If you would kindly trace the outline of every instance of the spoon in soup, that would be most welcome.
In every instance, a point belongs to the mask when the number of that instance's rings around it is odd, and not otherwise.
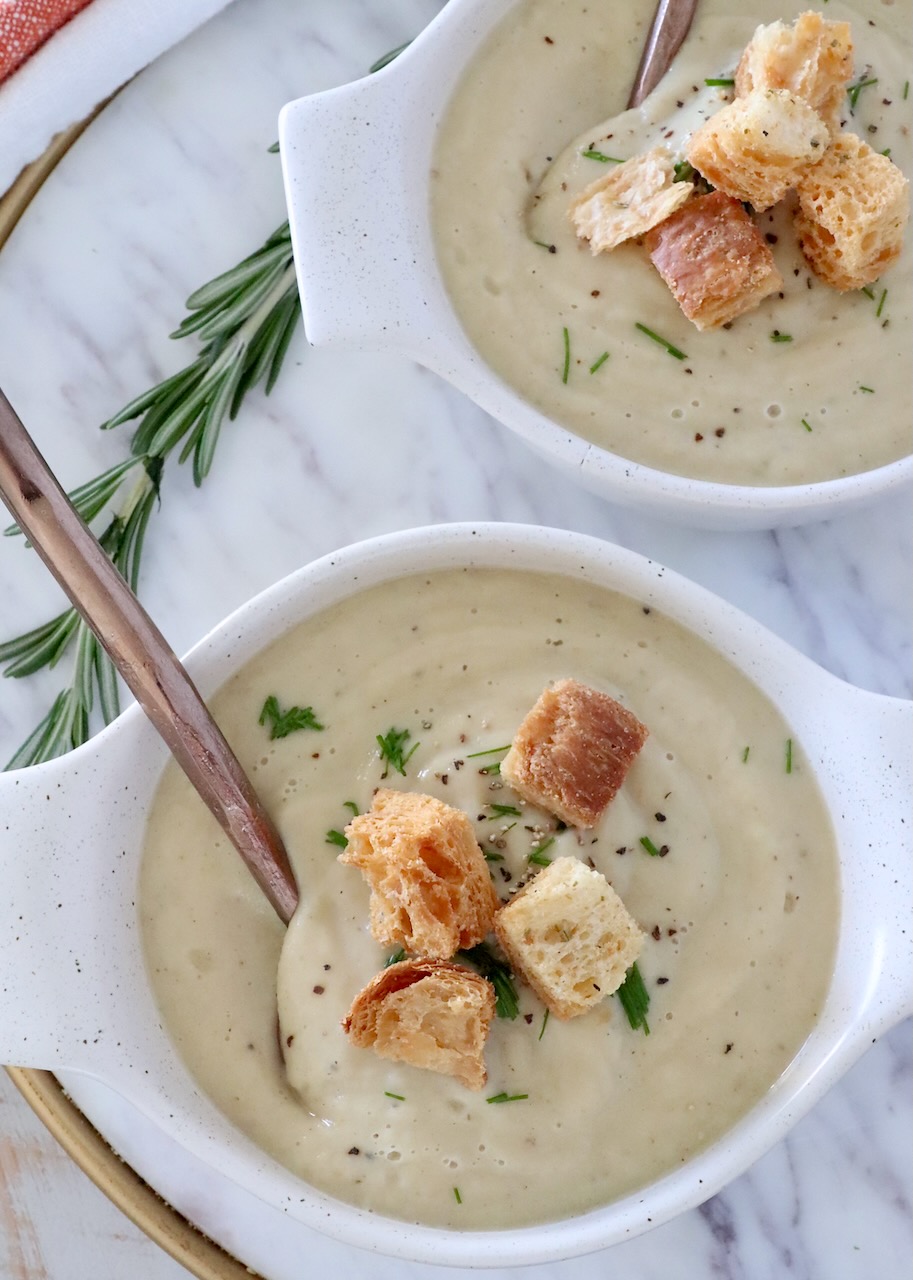
[[[280,918],[287,924],[298,903],[298,891],[283,842],[241,766],[209,712],[194,684],[163,636],[68,499],[4,394],[0,389],[0,494],[22,530],[112,659],[118,671],[196,789],[227,834]]]

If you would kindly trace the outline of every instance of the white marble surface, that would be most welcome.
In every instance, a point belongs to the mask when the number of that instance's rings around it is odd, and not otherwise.
[[[377,532],[446,520],[492,518],[555,524],[603,536],[663,561],[732,601],[836,674],[869,689],[910,696],[913,533],[908,498],[895,498],[870,511],[798,530],[730,536],[689,531],[610,506],[544,469],[517,441],[431,375],[391,357],[310,351],[299,337],[272,398],[255,395],[224,433],[212,475],[199,492],[187,472],[170,467],[148,540],[141,594],[180,652],[242,600],[318,553]],[[285,100],[359,74],[382,52],[414,34],[436,9],[435,0],[399,0],[384,5],[355,0],[238,0],[233,6],[138,78],[110,105],[54,173],[0,256],[0,381],[66,485],[74,485],[124,454],[129,428],[102,435],[94,425],[192,353],[167,340],[190,290],[255,247],[284,218],[278,160],[265,152]],[[723,1193],[685,1217],[599,1256],[519,1271],[522,1280],[594,1280],[609,1273],[636,1280],[689,1278],[899,1280],[911,1271],[912,1057],[909,1022],[885,1036],[784,1141]],[[374,1260],[285,1224],[267,1233],[191,1166],[184,1167],[115,1103],[107,1104],[107,1125],[155,1183],[171,1182],[171,1195],[215,1237],[272,1280],[301,1275],[302,1257],[319,1273],[427,1279],[439,1269]],[[34,557],[8,539],[0,543],[0,637],[42,621],[59,607],[57,592]],[[64,1269],[24,1271],[13,1249],[0,1250],[2,1279],[119,1274],[114,1262],[99,1267],[111,1213],[89,1207]],[[0,687],[0,756],[6,760],[45,709],[62,680],[59,672]],[[29,1203],[30,1229],[51,1236],[72,1207],[63,1181]],[[171,1276],[151,1246],[138,1242],[130,1274]],[[0,1152],[7,1168],[16,1125],[8,1119],[19,1100],[5,1097],[0,1113]]]

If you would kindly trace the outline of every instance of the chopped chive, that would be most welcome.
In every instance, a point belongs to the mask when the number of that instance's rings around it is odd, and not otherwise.
[[[512,805],[494,803],[488,806],[492,811],[492,818],[509,816],[516,817],[522,816],[521,810]]]
[[[490,1104],[498,1104],[502,1103],[528,1099],[528,1093],[508,1094],[505,1090],[500,1093],[489,1097],[485,1101]]]
[[[269,695],[265,700],[258,721],[260,725],[270,724],[269,736],[270,740],[283,738],[298,730],[309,729],[321,731],[324,727],[317,719],[312,707],[302,708],[294,705],[283,712],[276,695]]]
[[[390,954],[386,959],[383,966],[385,968],[389,967],[406,959],[406,951],[401,947]]]
[[[384,1096],[397,1100],[404,1101],[406,1100],[404,1095],[384,1090]]]
[[[482,855],[487,862],[499,862],[504,861],[504,856],[500,853],[490,850],[485,850]]]
[[[745,746],[742,756],[742,762],[744,763],[748,762],[750,750],[750,746]]]
[[[534,848],[528,856],[528,862],[541,866],[547,866],[551,864],[551,859],[544,856],[546,850],[552,846],[555,842],[554,837],[550,838]]]
[[[909,81],[905,81],[903,87],[902,96],[903,100],[907,100],[909,93]]]
[[[642,846],[651,857],[658,857],[662,856],[662,850],[656,846],[649,836],[640,837],[640,843]]]
[[[582,157],[603,163],[614,163],[619,164],[624,162],[618,158],[609,156],[595,149],[588,149],[580,152]]]
[[[343,807],[348,809],[352,812],[353,816],[359,816],[359,809],[357,804],[353,800],[348,800],[343,803]]]
[[[677,359],[682,360],[687,359],[686,354],[646,326],[639,322],[636,322],[634,327],[643,333],[665,349],[670,355]]]
[[[734,78],[717,77],[719,78],[705,78],[704,82],[707,87],[730,87],[734,86],[735,82]]]
[[[454,1185],[453,1190],[454,1196],[457,1204],[463,1204],[461,1193],[459,1187],[455,1186]]]
[[[539,1042],[542,1039],[549,1019],[550,1010],[546,1007],[538,1037]]]
[[[487,755],[509,751],[511,743],[507,745],[475,752],[473,753],[469,753],[465,758],[469,759],[478,758]]]
[[[589,368],[589,372],[591,375],[598,371],[609,358],[609,351],[604,351]]]
[[[878,82],[877,78],[870,78],[866,79],[862,79],[848,88],[847,94],[850,104],[851,112],[855,110],[860,93],[864,88],[876,85]]]
[[[870,300],[875,301],[875,296],[874,292],[869,286],[863,286],[860,291],[867,296]]]
[[[801,424],[807,432],[811,433],[813,429],[809,422],[804,418],[801,419]]]
[[[335,829],[331,829],[326,832],[326,843],[337,846],[341,848],[346,848],[348,844],[347,838],[342,831]]]
[[[500,762],[494,762],[482,767],[477,771],[481,774],[500,774]]]
[[[519,1015],[519,1002],[509,966],[502,960],[483,942],[471,948],[458,952],[458,956],[472,964],[494,987],[496,999],[496,1013],[498,1017],[513,1020]]]
[[[793,755],[793,742],[791,738],[786,739],[785,758],[785,772],[790,775],[792,771]]]
[[[880,318],[883,310],[887,295],[888,289],[884,288],[881,294],[875,314],[876,318]]]
[[[886,157],[890,158],[891,154],[891,148],[887,147],[880,152]]]
[[[688,181],[692,181],[695,175],[696,171],[689,161],[685,160],[674,162],[673,168],[674,182]]]
[[[869,393],[874,393],[874,388],[868,387],[870,386],[860,385],[859,388],[860,392]]]
[[[636,961],[628,971],[624,981],[615,993],[618,997],[627,1016],[630,1027],[634,1030],[643,1029],[645,1035],[649,1035],[650,1031],[646,1016],[650,1003],[650,998]]]
[[[793,341],[792,335],[783,333],[776,329],[770,334],[770,340],[775,343],[789,343]]]
[[[534,240],[533,242],[536,246],[541,247],[553,254],[557,252],[556,246],[539,240]]]
[[[381,778],[386,778],[391,767],[405,777],[405,766],[420,744],[416,742],[408,752],[404,753],[405,744],[411,736],[409,729],[399,730],[392,727],[386,735],[376,735],[380,756],[384,763],[384,768]]]
[[[563,327],[563,339],[564,359],[562,377],[563,384],[567,385],[570,368],[570,341],[568,327]]]

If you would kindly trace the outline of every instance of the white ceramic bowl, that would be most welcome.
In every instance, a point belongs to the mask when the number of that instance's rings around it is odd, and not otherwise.
[[[165,762],[166,750],[135,705],[85,747],[60,760],[0,777],[0,875],[5,888],[0,910],[0,1060],[13,1064],[85,1073],[106,1081],[197,1157],[292,1217],[344,1241],[412,1260],[475,1266],[531,1263],[581,1254],[635,1235],[708,1198],[779,1139],[879,1034],[911,1011],[909,918],[913,901],[913,866],[909,846],[908,804],[911,704],[858,690],[833,677],[719,599],[651,561],[586,536],[529,526],[482,524],[418,529],[364,542],[313,563],[245,605],[197,646],[185,661],[206,697],[278,634],[338,600],[380,581],[419,571],[466,565],[499,566],[551,571],[619,590],[672,616],[716,647],[775,702],[799,737],[833,816],[840,856],[842,915],[834,977],[820,1023],[765,1099],[723,1138],[676,1172],[609,1206],[563,1221],[511,1231],[458,1233],[412,1226],[358,1210],[314,1191],[266,1156],[228,1122],[194,1085],[162,1028],[145,973],[135,904],[146,813]]]
[[[913,456],[861,473],[830,481],[774,487],[725,484],[684,478],[631,461],[588,442],[542,415],[490,369],[463,331],[446,290],[436,258],[430,221],[430,174],[437,130],[450,96],[479,45],[517,0],[450,0],[440,14],[396,60],[374,76],[290,103],[280,115],[280,140],[294,251],[308,340],[312,344],[395,350],[431,369],[456,386],[548,460],[606,498],[699,527],[723,529],[757,529],[807,522],[864,504],[911,482]]]

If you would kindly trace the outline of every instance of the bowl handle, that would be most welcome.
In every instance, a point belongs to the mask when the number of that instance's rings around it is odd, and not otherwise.
[[[434,121],[426,106],[418,126],[420,74],[405,67],[396,67],[344,86],[294,101],[283,108],[279,123],[280,144],[292,239],[307,338],[312,345],[355,344],[363,348],[395,349],[418,359],[430,346],[430,297],[442,291],[433,248],[426,206]]]

